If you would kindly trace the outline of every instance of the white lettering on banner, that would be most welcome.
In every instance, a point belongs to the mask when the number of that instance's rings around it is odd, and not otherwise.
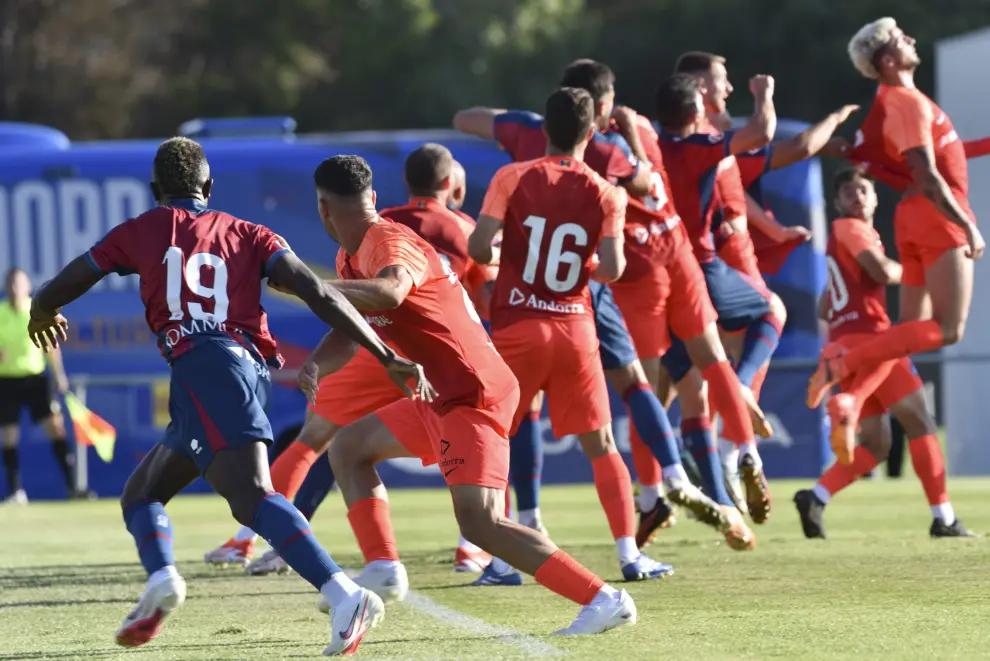
[[[133,177],[117,177],[101,181],[73,178],[51,181],[36,179],[0,187],[0,271],[15,265],[23,268],[36,286],[51,278],[70,261],[84,252],[116,225],[149,209],[152,202],[147,184]],[[137,288],[137,276],[120,277],[112,274],[96,287],[118,290]]]

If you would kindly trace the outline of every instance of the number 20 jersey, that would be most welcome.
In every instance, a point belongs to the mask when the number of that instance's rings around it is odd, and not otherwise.
[[[149,327],[156,335],[163,354],[169,360],[175,359],[209,337],[225,336],[256,352],[272,367],[281,367],[282,360],[268,326],[266,313],[261,305],[262,282],[272,264],[289,250],[285,242],[269,229],[202,206],[190,200],[179,200],[168,206],[157,207],[115,227],[86,254],[89,263],[100,273],[139,274],[141,294]]]
[[[499,329],[526,318],[590,319],[593,314],[588,285],[597,246],[602,237],[617,237],[622,231],[627,200],[624,191],[611,185],[582,161],[562,156],[548,156],[532,161],[509,164],[498,171],[491,182],[481,213],[502,220],[504,225],[499,271],[491,302],[492,329]]]
[[[868,250],[883,250],[881,239],[875,229],[865,221],[853,218],[841,218],[833,221],[826,251],[826,260],[828,268],[829,324],[829,340],[833,341],[844,335],[863,333],[879,333],[889,328],[891,324],[886,309],[886,286],[874,281],[858,262],[858,256]]]

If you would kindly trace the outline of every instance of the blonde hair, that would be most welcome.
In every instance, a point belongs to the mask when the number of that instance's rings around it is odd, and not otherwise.
[[[895,19],[888,17],[883,17],[862,27],[853,37],[848,46],[848,53],[855,68],[865,77],[872,79],[878,79],[881,75],[874,63],[875,56],[879,50],[889,43],[892,31],[897,27]]]

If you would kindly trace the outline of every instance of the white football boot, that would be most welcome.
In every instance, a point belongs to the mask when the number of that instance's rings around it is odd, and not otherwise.
[[[238,565],[243,566],[247,565],[252,558],[255,548],[255,539],[250,539],[239,541],[232,538],[222,545],[208,552],[204,556],[204,561],[208,564],[223,568],[232,565]]]
[[[409,590],[409,583],[406,569],[402,563],[393,561],[379,561],[368,563],[360,574],[351,578],[355,583],[379,596],[386,603],[403,602]],[[330,605],[322,594],[318,603],[318,609],[325,613],[329,612]]]
[[[381,598],[372,591],[363,588],[350,598],[330,609],[331,642],[322,653],[326,656],[347,656],[355,654],[364,635],[372,628],[378,625],[384,617],[385,607]]]
[[[291,573],[292,569],[273,548],[258,558],[249,563],[244,570],[246,574],[254,576],[262,576],[270,574],[278,574],[283,575]]]
[[[634,602],[625,590],[620,590],[609,596],[601,592],[597,595],[589,605],[583,607],[574,621],[569,627],[557,631],[552,635],[586,635],[599,634],[618,627],[629,624],[635,624],[637,617],[637,611]]]
[[[116,641],[120,646],[135,647],[143,645],[155,638],[160,631],[167,616],[184,602],[186,595],[186,583],[173,567],[169,567],[149,576],[148,584],[135,609],[126,617],[116,633]]]

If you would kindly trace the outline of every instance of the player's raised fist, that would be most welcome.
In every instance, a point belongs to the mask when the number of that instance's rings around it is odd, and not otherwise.
[[[384,366],[391,380],[403,390],[409,399],[421,399],[428,403],[433,401],[437,394],[433,387],[426,378],[422,366],[399,356],[395,356]]]
[[[843,123],[854,113],[860,109],[860,105],[850,104],[842,107],[838,110],[835,113],[839,123]]]
[[[769,97],[773,95],[774,91],[774,80],[772,76],[761,74],[751,77],[749,84],[750,90],[753,96],[765,96]]]

